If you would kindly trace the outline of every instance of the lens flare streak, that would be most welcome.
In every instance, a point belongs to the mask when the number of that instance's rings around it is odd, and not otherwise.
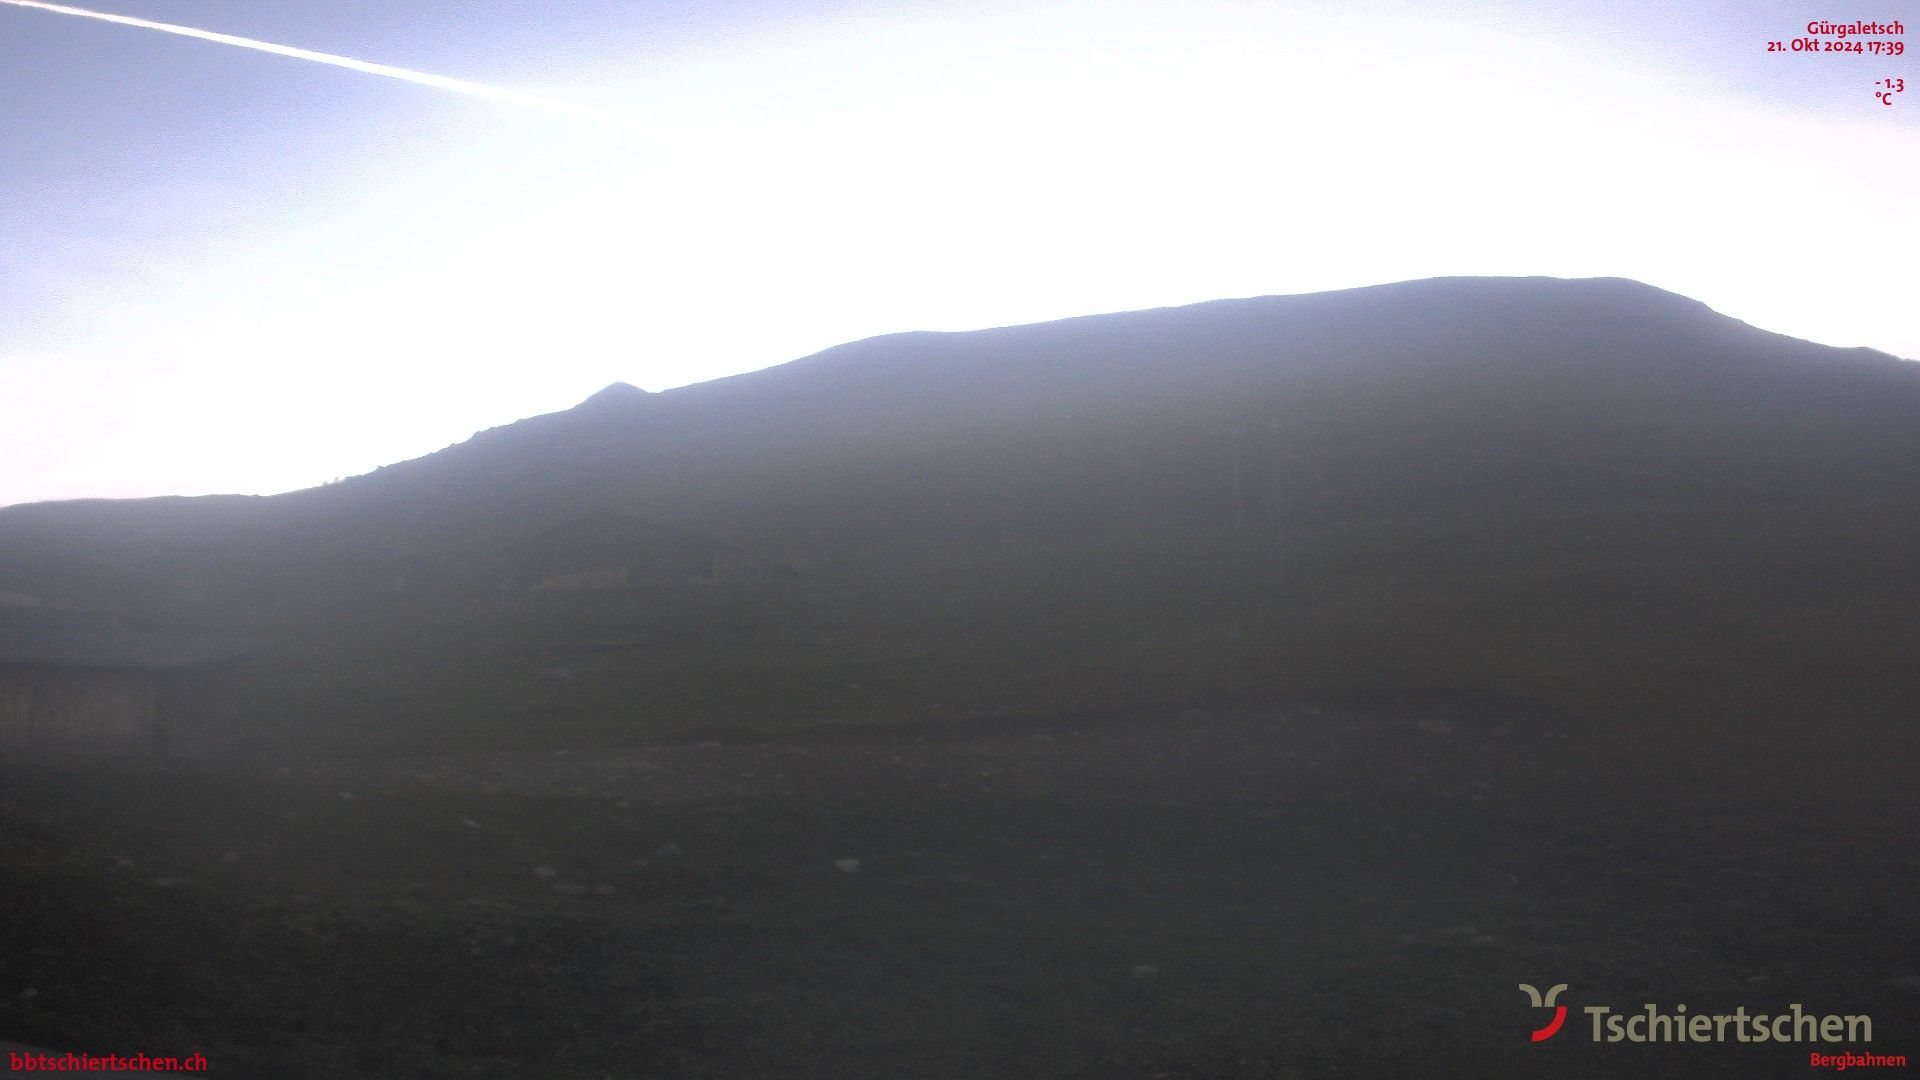
[[[515,106],[539,110],[589,124],[635,135],[642,133],[629,117],[579,104],[522,91],[387,64],[192,27],[35,0],[0,0],[0,4],[61,14],[154,31],[332,66]]]

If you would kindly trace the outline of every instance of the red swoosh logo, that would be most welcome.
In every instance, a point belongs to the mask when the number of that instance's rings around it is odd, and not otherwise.
[[[1553,1020],[1546,1026],[1531,1033],[1532,1042],[1540,1042],[1550,1038],[1559,1031],[1567,1015],[1567,1006],[1558,1006]]]

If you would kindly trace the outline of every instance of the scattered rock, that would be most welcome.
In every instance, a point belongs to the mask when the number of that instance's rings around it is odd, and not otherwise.
[[[862,864],[861,860],[853,858],[842,858],[834,861],[833,865],[838,869],[848,874],[857,873],[861,870]]]

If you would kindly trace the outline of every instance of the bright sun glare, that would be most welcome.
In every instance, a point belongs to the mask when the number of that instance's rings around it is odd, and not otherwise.
[[[276,232],[223,238],[79,298],[54,326],[63,344],[7,358],[0,380],[18,394],[64,370],[104,372],[102,410],[145,465],[45,461],[34,488],[9,497],[294,488],[432,450],[481,426],[565,406],[616,378],[659,389],[778,363],[844,340],[909,329],[961,329],[1229,296],[1317,290],[1444,274],[1624,275],[1687,294],[1761,326],[1822,341],[1918,351],[1887,253],[1920,243],[1912,216],[1870,233],[1769,228],[1812,206],[1896,201],[1920,164],[1910,133],[1858,123],[1811,122],[1699,96],[1673,81],[1490,26],[1384,13],[1219,4],[1032,6],[947,17],[844,19],[744,36],[716,54],[635,60],[526,93],[633,120],[635,137],[513,109],[478,116],[470,129],[419,133],[404,171],[333,166],[333,183],[289,200]],[[157,397],[191,401],[203,417],[186,436],[146,406]]]

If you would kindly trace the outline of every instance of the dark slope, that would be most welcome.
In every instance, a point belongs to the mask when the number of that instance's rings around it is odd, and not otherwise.
[[[1630,281],[1452,279],[1305,296],[1230,301],[973,333],[897,335],[844,346],[783,367],[621,403],[654,416],[652,428],[598,451],[721,455],[758,449],[818,451],[854,442],[915,444],[932,438],[976,443],[982,434],[1156,416],[1229,423],[1280,415],[1331,442],[1392,450],[1394,440],[1358,412],[1385,407],[1431,431],[1479,431],[1487,419],[1505,420],[1509,437],[1530,429],[1548,446],[1647,432],[1699,446],[1722,444],[1816,467],[1912,448],[1911,396],[1920,386],[1920,369],[1867,350],[1831,350],[1754,330],[1689,301]],[[601,438],[610,410],[578,424],[581,436]]]
[[[1622,279],[1439,279],[1325,294],[1237,300],[968,333],[894,335],[846,345],[776,368],[655,395],[616,384],[573,409],[490,430],[443,451],[332,486],[277,497],[44,504],[0,511],[0,584],[63,591],[182,570],[209,572],[254,560],[426,555],[508,544],[579,508],[614,503],[762,540],[777,533],[813,546],[883,547],[930,529],[1082,527],[1144,515],[1181,524],[1230,522],[1253,503],[1318,504],[1360,513],[1441,499],[1558,500],[1647,496],[1706,498],[1845,491],[1869,498],[1904,494],[1920,471],[1920,366],[1864,350],[1834,350],[1758,331],[1681,297]]]
[[[1055,452],[1149,475],[1114,477],[1122,487],[1161,482],[1207,486],[1203,456],[1226,447],[1233,427],[1278,421],[1287,452],[1339,455],[1375,484],[1499,487],[1509,483],[1592,483],[1612,470],[1649,469],[1653,481],[1683,486],[1829,484],[1832,469],[1873,471],[1913,461],[1920,368],[1869,352],[1832,350],[1757,331],[1677,296],[1625,281],[1451,279],[1326,294],[1233,301],[962,334],[904,334],[850,344],[774,369],[651,396],[589,406],[487,433],[463,445],[348,486],[343,497],[442,485],[556,485],[595,492],[610,484],[643,495],[690,497],[719,483],[768,487],[765,470],[831,485],[836,467],[865,482],[862,467],[953,469],[955,455],[997,482],[1050,469]],[[861,501],[887,496],[863,482]],[[1187,459],[1153,460],[1156,450]]]
[[[573,409],[485,431],[456,446],[331,486],[269,498],[49,504],[0,510],[0,588],[145,610],[154,618],[323,637],[303,703],[338,688],[412,718],[438,708],[453,724],[519,700],[674,729],[960,714],[1297,692],[1418,693],[1437,687],[1538,695],[1567,704],[1675,691],[1765,693],[1772,677],[1802,693],[1894,691],[1887,664],[1915,635],[1913,550],[1920,545],[1920,365],[1865,350],[1832,349],[1764,332],[1678,296],[1627,280],[1461,279],[1097,316],[969,333],[909,333],[847,344],[777,368],[656,394],[615,385]],[[800,583],[771,593],[613,593],[540,598],[516,591],[515,560],[551,541],[541,566],[567,566],[581,544],[673,547],[683,567],[709,542],[746,564],[798,568]],[[553,665],[602,673],[559,697],[537,675]],[[509,708],[501,725],[537,723]]]

